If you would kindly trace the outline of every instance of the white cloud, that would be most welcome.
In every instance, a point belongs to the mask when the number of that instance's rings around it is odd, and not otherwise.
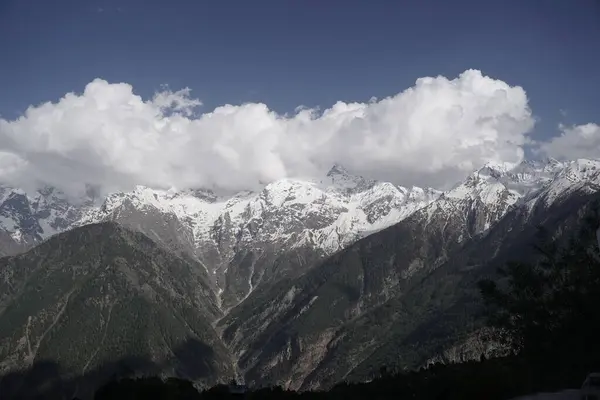
[[[263,104],[226,105],[204,114],[193,113],[201,102],[191,98],[188,88],[177,92],[164,91],[148,101],[135,95],[131,86],[125,83],[111,84],[99,78],[88,84],[82,94],[69,93],[57,102],[30,107],[21,118],[13,121],[0,120],[0,181],[25,188],[30,188],[43,183],[55,186],[69,193],[80,193],[87,183],[100,186],[104,191],[127,189],[136,184],[167,188],[206,187],[218,186],[229,189],[249,188],[257,183],[293,176],[314,176],[325,172],[336,161],[352,171],[406,185],[447,186],[487,162],[519,162],[523,156],[522,148],[534,123],[524,90],[484,76],[477,70],[469,70],[452,80],[442,77],[418,79],[414,86],[394,96],[365,103],[337,103],[323,112],[300,108],[291,116],[277,114]]]
[[[545,143],[541,143],[538,150],[548,156],[560,159],[570,159],[587,158],[596,159],[600,157],[600,125],[592,123],[582,125],[568,126],[560,125],[561,135],[551,139]]]

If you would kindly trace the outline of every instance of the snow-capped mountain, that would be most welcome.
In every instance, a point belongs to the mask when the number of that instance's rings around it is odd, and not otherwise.
[[[22,190],[0,186],[0,233],[6,238],[5,245],[0,250],[0,254],[9,254],[17,252],[37,243],[57,233],[71,228],[80,219],[83,209],[88,206],[75,206],[67,201],[64,195],[51,188],[46,188],[37,192],[35,196],[29,196]]]
[[[215,289],[224,296],[225,308],[237,304],[262,283],[301,273],[318,259],[346,247],[361,238],[399,222],[418,211],[425,223],[440,220],[462,221],[461,226],[449,227],[460,241],[486,231],[512,207],[520,203],[535,204],[542,199],[546,205],[568,192],[585,186],[590,190],[597,190],[593,185],[600,183],[600,161],[584,160],[563,163],[551,159],[535,162],[525,161],[516,166],[489,164],[469,175],[464,182],[443,193],[432,189],[408,188],[355,176],[336,164],[325,177],[313,180],[285,179],[267,184],[259,192],[244,191],[231,196],[220,196],[208,190],[166,191],[139,186],[134,191],[113,193],[102,199],[83,198],[79,205],[72,204],[60,193],[48,187],[31,197],[18,189],[0,188],[0,241],[4,255],[19,252],[59,232],[90,223],[111,220],[140,231],[170,249],[200,262],[214,279]]]
[[[562,163],[547,160],[542,162],[526,162],[513,167],[489,164],[469,175],[464,181],[392,227],[364,238],[310,269],[302,276],[253,294],[218,322],[223,339],[238,359],[238,367],[248,384],[262,384],[265,379],[288,388],[305,390],[329,387],[341,381],[366,378],[373,370],[373,365],[396,365],[403,368],[415,367],[440,354],[460,350],[465,357],[479,357],[483,349],[477,346],[476,318],[479,314],[476,283],[482,276],[493,276],[497,268],[509,261],[531,260],[536,255],[530,249],[539,226],[553,232],[573,232],[599,195],[590,193],[600,181],[594,168],[600,168],[600,161],[580,160]]]
[[[29,319],[30,301],[18,303],[21,320],[5,339],[18,353],[27,355],[21,342],[13,340],[35,321],[47,321],[66,307],[71,292],[81,300],[70,304],[103,306],[108,313],[86,311],[78,314],[93,322],[95,316],[111,315],[112,303],[100,299],[93,290],[78,291],[84,279],[58,285],[41,274],[30,280],[26,268],[59,273],[74,280],[84,258],[88,268],[108,272],[89,275],[90,287],[104,287],[96,279],[122,282],[118,299],[129,299],[129,292],[163,302],[160,292],[180,306],[189,301],[203,300],[191,309],[192,320],[205,321],[200,331],[210,333],[221,363],[250,385],[275,384],[294,389],[326,388],[344,379],[364,379],[376,365],[391,365],[399,360],[407,366],[419,365],[446,350],[479,357],[481,348],[470,338],[473,285],[477,279],[513,257],[525,256],[535,228],[541,225],[564,231],[581,222],[580,216],[600,188],[600,161],[580,160],[564,163],[548,160],[512,166],[489,164],[467,176],[465,180],[443,194],[432,189],[406,188],[353,176],[338,165],[319,180],[286,179],[268,184],[257,191],[222,196],[206,190],[164,191],[141,187],[126,193],[113,193],[95,203],[91,198],[76,206],[50,188],[31,196],[18,189],[0,189],[0,245],[7,252],[19,251],[61,231],[99,221],[118,222],[81,227],[57,236],[24,255],[28,263],[5,257],[3,261],[14,264],[10,271],[26,271],[20,278],[11,272],[3,275],[10,295],[28,286],[39,307]],[[46,286],[56,299],[49,307],[36,293]],[[81,334],[67,340],[54,340],[48,349],[81,341]],[[132,236],[131,228],[146,234]],[[10,249],[6,241],[23,247]],[[211,315],[199,313],[209,306]],[[163,304],[151,303],[151,309]]]
[[[590,193],[600,190],[600,162],[595,160],[579,159],[570,163],[564,165],[564,167],[557,171],[551,184],[540,193],[539,198],[547,205],[560,200],[572,192],[581,190]]]
[[[436,199],[440,191],[415,187],[409,189],[388,183],[369,180],[350,174],[340,166],[335,165],[323,179],[315,180],[285,179],[265,185],[262,190],[255,192],[241,192],[229,197],[218,196],[207,190],[170,191],[156,190],[140,186],[128,193],[112,193],[101,202],[94,203],[86,198],[82,206],[75,206],[50,188],[30,197],[18,189],[2,188],[0,207],[0,228],[18,244],[31,245],[70,228],[100,221],[114,220],[140,231],[170,248],[200,261],[214,278],[217,290],[237,292],[232,304],[244,297],[259,283],[290,268],[301,270],[299,264],[279,271],[266,271],[264,265],[277,262],[277,256],[284,252],[296,251],[301,259],[304,250],[324,256],[343,248],[364,236],[394,224]]]
[[[430,223],[437,218],[445,219],[451,216],[462,221],[461,226],[453,229],[454,233],[458,233],[458,240],[462,240],[485,232],[505,215],[511,208],[527,202],[535,202],[545,190],[557,190],[564,185],[558,182],[558,176],[582,160],[572,162],[562,163],[552,159],[547,159],[540,161],[525,161],[515,166],[510,166],[490,163],[469,175],[464,181],[441,195],[437,201],[420,210],[424,220]],[[598,161],[584,160],[587,162],[600,165]]]
[[[402,219],[417,209],[436,199],[440,192],[434,190],[415,187],[408,189],[385,182],[368,181],[360,177],[354,177],[336,167],[321,181],[285,179],[268,184],[260,192],[242,192],[230,197],[218,197],[207,191],[176,192],[155,190],[140,186],[130,193],[116,193],[108,196],[102,207],[88,209],[77,223],[82,224],[100,221],[115,216],[124,205],[130,204],[140,210],[153,210],[173,215],[190,227],[197,245],[216,238],[215,228],[225,221],[236,227],[234,234],[242,242],[267,241],[282,241],[291,246],[297,246],[307,241],[329,252],[338,250],[366,233],[384,228]],[[268,219],[273,213],[277,218]]]

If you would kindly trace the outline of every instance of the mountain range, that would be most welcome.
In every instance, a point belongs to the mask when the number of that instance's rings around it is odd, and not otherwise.
[[[0,189],[0,233],[7,243],[1,250],[5,255],[15,254],[35,245],[56,234],[76,227],[98,222],[113,221],[142,233],[169,249],[201,263],[212,279],[224,307],[231,307],[239,302],[261,284],[285,275],[302,272],[303,266],[311,265],[316,258],[332,254],[362,237],[396,223],[439,196],[439,191],[414,187],[409,189],[384,182],[379,182],[352,175],[336,164],[321,180],[298,180],[288,179],[270,183],[258,192],[246,191],[227,196],[218,196],[210,190],[164,191],[141,187],[127,193],[112,193],[102,200],[91,196],[72,200],[49,187],[30,197],[20,189],[4,188]],[[298,254],[295,261],[286,255],[291,252]],[[285,267],[281,262],[294,264]],[[309,253],[309,259],[303,259]]]
[[[16,188],[0,188],[0,252],[7,257],[0,259],[0,370],[22,369],[38,360],[53,359],[65,367],[65,374],[84,373],[128,354],[148,360],[162,374],[183,376],[207,385],[234,378],[256,386],[274,384],[298,390],[326,388],[344,380],[369,380],[382,365],[412,368],[435,361],[452,362],[503,351],[484,339],[475,283],[507,260],[533,257],[529,247],[539,225],[561,235],[575,228],[600,195],[600,160],[563,161],[549,160],[523,162],[515,166],[489,164],[469,175],[463,182],[444,192],[428,188],[407,188],[352,175],[337,164],[321,179],[286,179],[265,185],[261,190],[224,195],[208,190],[157,190],[140,186],[131,192],[71,199],[49,187],[32,195]],[[130,369],[146,371],[139,362]]]

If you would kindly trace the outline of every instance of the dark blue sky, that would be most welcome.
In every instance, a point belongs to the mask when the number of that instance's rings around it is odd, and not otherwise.
[[[193,95],[204,101],[206,111],[219,104],[261,101],[280,112],[292,111],[298,105],[328,107],[337,100],[358,101],[395,94],[412,85],[418,77],[440,74],[451,78],[468,68],[480,69],[485,74],[525,88],[536,116],[542,119],[536,131],[545,135],[556,133],[556,123],[600,122],[600,2],[593,0],[509,0],[502,1],[450,0],[431,1],[271,0],[244,1],[162,0],[71,0],[0,0],[0,116],[13,119],[29,105],[57,99],[69,91],[81,92],[87,83],[98,76],[112,82],[128,82],[143,96],[149,96],[164,83],[175,89],[190,86]]]

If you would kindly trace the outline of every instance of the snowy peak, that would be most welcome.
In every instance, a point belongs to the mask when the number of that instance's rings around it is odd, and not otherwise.
[[[541,192],[548,188],[555,179],[558,172],[565,168],[565,165],[555,160],[543,160],[541,161],[525,161],[518,164],[508,164],[488,163],[468,176],[464,181],[442,195],[438,201],[431,206],[427,212],[428,222],[436,216],[453,215],[463,217],[469,235],[478,234],[486,231],[503,217],[511,209],[534,198],[538,198]]]
[[[471,228],[471,233],[481,233],[498,221],[512,208],[523,206],[526,212],[531,212],[536,205],[541,204],[545,207],[578,190],[591,192],[600,190],[600,161],[582,160],[563,162],[551,159],[533,161],[524,161],[514,166],[493,164],[488,164],[468,176],[465,181],[443,194],[437,202],[430,206],[427,215],[429,221],[440,209],[444,213],[450,213],[471,216],[471,220],[478,220]]]
[[[22,190],[0,186],[0,230],[6,231],[16,243],[24,244],[37,242],[70,228],[74,222],[80,218],[80,208],[69,203],[65,196],[50,188],[44,188],[31,197]]]
[[[344,167],[338,164],[335,164],[329,171],[326,176],[327,178],[324,184],[329,185],[336,189],[348,190],[349,191],[363,190],[367,188],[371,185],[375,184],[375,181],[366,179],[360,176],[350,174]]]
[[[547,159],[538,161],[525,161],[519,164],[505,175],[502,180],[506,186],[517,191],[524,196],[528,195],[535,191],[539,190],[548,185],[559,171],[565,167],[565,164],[552,159]]]
[[[401,221],[416,211],[437,201],[441,208],[461,212],[479,207],[493,210],[494,219],[501,217],[508,209],[518,203],[541,197],[548,202],[574,189],[598,190],[592,186],[600,184],[600,161],[580,160],[568,162],[547,159],[538,161],[524,161],[516,165],[490,163],[471,174],[464,181],[445,193],[429,188],[406,188],[387,182],[380,182],[353,175],[339,164],[334,165],[322,180],[283,179],[266,185],[258,192],[241,192],[234,195],[220,196],[209,190],[202,189],[181,191],[152,189],[140,186],[129,192],[112,193],[94,204],[89,199],[76,206],[60,193],[48,187],[31,196],[18,189],[0,187],[0,228],[17,240],[28,238],[38,241],[73,227],[89,223],[118,218],[120,210],[127,208],[138,210],[140,215],[160,214],[178,221],[189,232],[194,246],[206,245],[208,241],[221,248],[215,238],[228,242],[227,248],[247,246],[255,242],[284,242],[291,247],[307,243],[329,252],[336,251],[363,236]],[[225,226],[228,232],[215,233]]]
[[[294,179],[284,179],[270,183],[258,192],[242,192],[230,197],[219,197],[208,191],[190,191],[174,193],[139,186],[129,193],[113,193],[107,197],[101,207],[86,212],[79,224],[114,218],[120,208],[130,206],[145,212],[156,212],[172,215],[189,226],[193,233],[195,242],[200,243],[218,237],[225,241],[223,233],[214,233],[226,225],[228,241],[249,242],[297,241],[289,244],[293,246],[304,242],[303,237],[312,237],[313,245],[328,251],[334,251],[368,232],[379,230],[397,222],[437,198],[440,192],[430,189],[413,188],[409,190],[386,182],[367,181],[360,177],[354,177],[337,165],[329,175],[333,180],[332,184]]]
[[[21,190],[0,186],[0,234],[22,244],[33,245],[56,233],[89,223],[113,221],[140,231],[179,254],[186,254],[199,261],[214,280],[215,288],[228,307],[235,305],[273,274],[279,273],[273,263],[292,252],[298,255],[298,266],[307,254],[327,255],[346,247],[361,238],[395,224],[410,216],[419,223],[448,228],[448,234],[460,241],[486,231],[512,208],[525,204],[531,211],[540,198],[547,204],[574,190],[597,190],[600,185],[600,161],[582,160],[564,163],[554,160],[521,163],[515,166],[489,164],[471,174],[461,183],[445,193],[429,188],[413,187],[409,188],[352,175],[341,166],[335,165],[324,178],[314,180],[284,179],[267,184],[257,191],[246,191],[235,194],[217,194],[209,190],[158,190],[140,186],[128,192],[119,192],[74,204],[57,191],[47,188],[30,196]]]
[[[510,164],[506,163],[502,164],[494,163],[489,163],[480,168],[476,173],[492,176],[499,179],[503,177],[510,177],[516,181],[520,180],[518,176],[535,177],[551,177],[558,171],[565,167],[565,164],[551,158],[545,158],[547,159],[535,160],[524,160],[517,164]]]
[[[506,191],[510,192],[510,199],[527,198],[537,193],[549,185],[558,172],[562,171],[566,165],[553,159],[548,159],[537,161],[524,161],[515,165],[507,164],[489,163],[473,173],[463,182],[444,195],[450,198],[462,198],[466,197],[475,198],[479,197],[487,203],[496,201],[497,196]]]
[[[498,170],[487,168],[477,171],[466,178],[466,180],[449,191],[443,194],[445,198],[459,200],[468,200],[481,199],[486,204],[494,204],[508,190],[501,180],[503,176]]]
[[[488,175],[492,177],[499,177],[505,175],[515,168],[515,164],[510,163],[506,163],[488,162],[482,167],[478,170],[474,172],[474,174],[483,175]]]
[[[328,177],[341,176],[350,176],[349,172],[342,165],[335,163],[332,167],[327,174]]]
[[[563,167],[556,172],[553,178],[540,194],[538,197],[543,200],[544,204],[547,206],[563,198],[573,192],[581,190],[590,193],[600,190],[600,161],[596,160],[583,159],[579,159],[574,161],[563,163]],[[539,199],[533,199],[534,203]]]
[[[11,191],[4,196],[0,209],[0,221],[7,231],[11,233],[11,237],[17,242],[40,239],[41,228],[37,222],[33,211],[26,195],[17,191]]]
[[[585,159],[579,159],[569,163],[557,174],[557,178],[563,178],[573,183],[584,181],[596,181],[600,172],[600,161]]]

